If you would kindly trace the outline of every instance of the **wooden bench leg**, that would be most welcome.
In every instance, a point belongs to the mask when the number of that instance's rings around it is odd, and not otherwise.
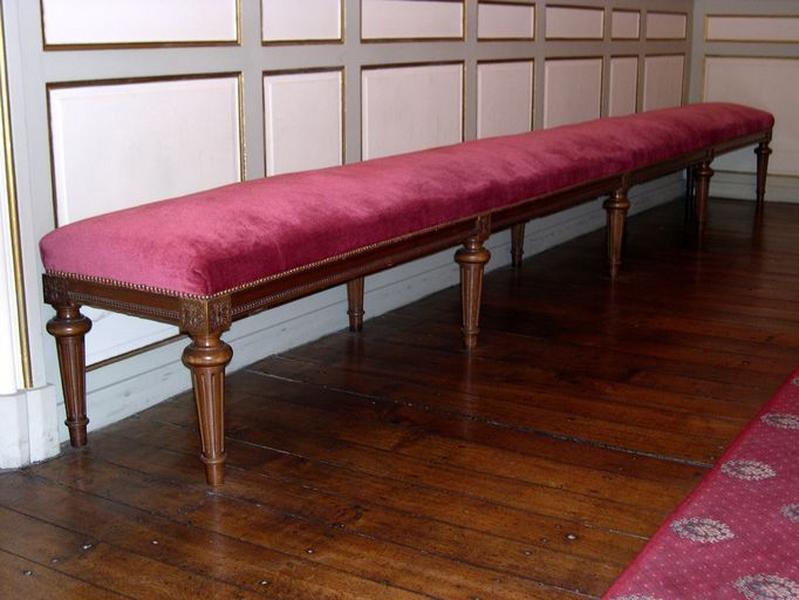
[[[489,261],[491,254],[483,245],[490,232],[490,219],[481,217],[478,234],[467,239],[464,243],[464,247],[456,251],[455,258],[460,267],[461,281],[462,313],[463,325],[462,329],[464,345],[468,350],[476,347],[479,330],[479,317],[485,264]]]
[[[695,214],[695,166],[692,165],[686,168],[686,197],[684,219],[685,217],[685,222],[690,222],[693,218]]]
[[[630,207],[630,203],[628,197],[628,189],[626,186],[618,189],[605,201],[603,206],[607,212],[607,256],[611,278],[615,278],[618,274],[622,260],[622,252],[624,231],[627,213]]]
[[[519,223],[511,227],[512,249],[512,266],[519,269],[522,265],[524,250],[525,223]]]
[[[770,147],[768,140],[759,144],[755,151],[757,155],[757,168],[756,191],[757,210],[762,211],[764,207],[764,203],[768,168],[769,158],[773,151]]]
[[[707,219],[710,180],[714,173],[713,169],[710,166],[710,160],[701,162],[696,171],[696,217],[698,232],[701,234],[704,230]]]
[[[365,277],[360,277],[347,282],[348,309],[347,313],[349,317],[349,330],[353,332],[357,332],[361,331],[363,327],[364,309],[364,289]]]
[[[86,415],[85,354],[84,336],[91,329],[92,323],[90,319],[81,314],[79,306],[73,304],[55,305],[57,315],[46,324],[47,331],[55,337],[67,418],[65,422],[69,430],[70,442],[73,447],[81,447],[87,443],[87,427],[89,420]]]
[[[232,347],[220,340],[220,333],[191,334],[192,341],[183,352],[183,362],[191,371],[196,405],[197,409],[202,450],[201,459],[205,466],[206,479],[209,485],[218,486],[224,482],[224,464],[226,456],[224,446],[224,390],[225,368],[232,358]]]

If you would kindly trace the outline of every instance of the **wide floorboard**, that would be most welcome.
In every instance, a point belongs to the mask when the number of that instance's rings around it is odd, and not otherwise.
[[[192,398],[188,393],[90,436],[90,447],[20,471],[0,475],[0,598],[80,598],[463,599],[571,599],[599,597],[799,360],[799,206],[769,204],[764,220],[755,220],[753,203],[715,200],[701,250],[677,202],[630,219],[622,276],[613,284],[605,274],[603,232],[596,232],[527,260],[522,270],[501,269],[486,278],[479,349],[468,355],[459,347],[459,290],[452,288],[366,323],[363,334],[338,333],[251,366],[228,378],[226,486],[209,492],[202,478]]]

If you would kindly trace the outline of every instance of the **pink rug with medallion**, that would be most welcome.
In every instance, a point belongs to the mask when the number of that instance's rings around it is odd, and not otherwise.
[[[665,522],[640,554],[602,598],[611,600],[799,600],[799,369],[792,375],[736,440],[696,489]]]

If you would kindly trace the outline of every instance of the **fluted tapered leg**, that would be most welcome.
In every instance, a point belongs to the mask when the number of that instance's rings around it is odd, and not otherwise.
[[[491,256],[490,251],[483,247],[484,238],[477,236],[470,238],[464,243],[464,247],[458,250],[455,255],[455,260],[460,265],[463,327],[462,328],[464,345],[468,350],[476,347],[479,331],[479,318],[484,268]]]
[[[693,165],[686,168],[686,190],[685,213],[685,221],[688,222],[694,218],[695,214],[695,168]]]
[[[698,232],[701,234],[704,230],[707,219],[710,180],[714,173],[713,169],[710,166],[710,161],[703,161],[698,167],[696,171],[696,217]]]
[[[623,239],[627,213],[630,207],[627,188],[623,187],[615,191],[613,195],[606,200],[603,206],[607,212],[607,257],[611,278],[615,278],[618,274],[622,260]]]
[[[204,335],[192,335],[192,341],[183,352],[183,363],[191,370],[202,448],[201,459],[205,466],[206,479],[209,485],[218,486],[224,482],[224,464],[226,456],[224,444],[224,390],[225,368],[232,358],[232,348],[221,340],[219,334],[206,334]]]
[[[349,317],[349,327],[350,331],[355,332],[361,331],[363,326],[364,310],[364,277],[360,277],[347,282],[348,309],[347,313]]]
[[[525,223],[522,223],[511,226],[512,250],[512,266],[519,269],[522,265],[524,249]]]
[[[65,422],[69,430],[70,442],[73,447],[81,447],[87,443],[87,427],[89,420],[86,414],[85,355],[84,335],[92,328],[91,320],[81,314],[79,305],[69,305],[55,306],[57,314],[47,324],[47,331],[55,337],[67,418]]]
[[[767,141],[759,144],[755,151],[757,155],[757,168],[756,191],[757,210],[762,211],[764,204],[769,158],[773,151],[770,147],[769,142]]]

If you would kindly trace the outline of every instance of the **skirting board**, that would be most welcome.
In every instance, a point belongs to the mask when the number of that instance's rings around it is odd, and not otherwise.
[[[57,412],[55,387],[51,385],[41,388],[22,390],[14,394],[0,395],[0,469],[16,468],[29,463],[43,460],[57,454],[59,449],[58,420],[64,418]]]
[[[724,171],[717,171],[711,180],[711,186],[710,190],[711,196],[738,199],[755,201],[755,173],[750,174]],[[768,175],[765,201],[772,202],[799,203],[799,177],[773,175]]]
[[[87,376],[89,431],[111,424],[190,388],[189,373],[179,359],[187,341],[180,340],[89,372]],[[236,322],[224,338],[233,347],[234,353],[228,374],[268,356],[311,341],[344,328],[347,324],[345,287],[340,286]],[[454,248],[366,277],[365,309],[367,318],[379,315],[458,283],[459,271],[453,259]],[[601,207],[602,198],[589,203],[528,223],[525,241],[525,258],[604,226],[606,216]],[[681,175],[675,174],[634,188],[630,195],[632,206],[630,214],[641,212],[684,195],[685,184]],[[486,246],[493,252],[488,271],[510,264],[510,234],[506,231],[492,236]],[[61,441],[68,439],[67,428],[61,424],[59,431]],[[59,415],[63,414],[63,401],[59,401]],[[460,343],[456,335],[452,343]],[[604,252],[604,245],[596,251]]]

